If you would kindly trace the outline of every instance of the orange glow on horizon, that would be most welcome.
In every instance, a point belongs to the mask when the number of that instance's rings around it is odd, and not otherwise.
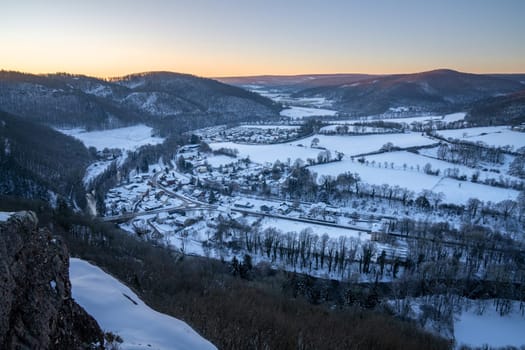
[[[155,0],[148,2],[132,0],[122,1],[103,1],[26,0],[6,3],[0,14],[0,69],[37,73],[64,72],[102,77],[112,77],[147,71],[173,71],[207,77],[352,73],[377,74],[410,73],[444,68],[473,73],[525,73],[525,47],[522,42],[525,25],[522,16],[525,10],[525,1],[483,2],[474,7],[467,1],[442,0],[393,2],[389,0],[365,1],[334,0],[329,4],[317,1],[279,0],[253,1],[239,0],[217,1],[211,0],[185,1]]]
[[[143,65],[130,63],[117,65],[110,67],[100,67],[92,66],[86,67],[70,65],[35,65],[30,62],[20,62],[16,64],[6,64],[2,63],[1,70],[16,71],[33,74],[41,74],[66,73],[90,76],[104,79],[132,74],[156,71],[165,71],[189,74],[211,78],[234,77],[265,76],[285,76],[323,74],[362,74],[379,75],[416,73],[438,69],[452,69],[462,72],[480,74],[509,74],[513,73],[517,74],[524,73],[525,70],[517,68],[497,69],[483,69],[483,67],[472,67],[443,65],[433,66],[425,65],[381,68],[375,66],[365,67],[353,65],[329,69],[322,67],[317,68],[307,65],[297,65],[293,68],[283,67],[271,67],[265,66],[255,67],[251,65],[244,67],[239,66],[233,67],[229,64],[225,65],[226,69],[217,69],[218,65],[201,67],[194,64],[166,65],[159,64]]]

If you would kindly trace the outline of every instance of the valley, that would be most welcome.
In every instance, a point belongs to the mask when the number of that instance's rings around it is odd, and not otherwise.
[[[0,12],[0,335],[0,350],[209,350],[525,350],[525,86],[525,1],[420,1],[364,0],[302,1],[297,0],[101,1],[5,1]]]
[[[49,194],[56,209],[69,204],[79,213],[82,209],[104,225],[114,225],[132,239],[161,247],[178,259],[205,259],[227,265],[234,277],[250,280],[269,269],[300,285],[302,279],[319,281],[300,290],[310,303],[346,307],[380,308],[417,324],[420,329],[437,335],[454,345],[482,346],[472,340],[473,326],[489,327],[508,316],[520,324],[525,320],[525,278],[523,260],[525,249],[525,135],[521,124],[481,125],[471,122],[469,108],[439,111],[394,103],[382,113],[354,115],[326,95],[305,96],[298,92],[308,84],[322,84],[328,79],[360,79],[353,76],[299,80],[290,85],[273,78],[270,85],[242,82],[251,102],[274,108],[269,116],[253,116],[249,110],[239,109],[230,118],[228,106],[220,118],[205,121],[196,120],[159,102],[159,91],[181,84],[179,76],[156,74],[124,77],[108,83],[89,80],[88,88],[79,82],[87,78],[62,76],[50,78],[74,80],[83,94],[109,98],[126,110],[132,98],[138,115],[150,114],[154,119],[140,117],[118,122],[112,117],[101,123],[66,123],[49,119],[47,123],[69,140],[83,145],[85,159],[70,181],[78,186],[74,197],[58,190]],[[9,132],[19,118],[5,114],[4,121],[4,154],[8,155],[21,136]],[[346,294],[342,300],[325,295],[324,283],[336,283]],[[132,336],[133,330],[121,331],[126,341],[146,341]],[[131,92],[146,84],[149,92]],[[506,345],[520,345],[519,336]],[[16,161],[26,165],[23,152]],[[493,346],[504,346],[496,338]]]
[[[121,175],[120,184],[107,192],[102,220],[116,223],[131,234],[157,241],[180,254],[198,256],[224,261],[241,260],[248,254],[253,265],[269,264],[273,268],[341,282],[402,284],[428,278],[446,281],[441,283],[456,285],[466,293],[472,293],[469,280],[473,279],[487,283],[524,283],[520,259],[525,247],[523,222],[525,181],[512,170],[511,164],[523,163],[523,134],[519,129],[506,126],[471,128],[463,113],[415,116],[401,108],[382,115],[363,118],[328,120],[323,118],[337,116],[335,112],[319,107],[319,100],[294,99],[287,94],[265,94],[288,104],[278,121],[222,125],[189,131],[193,142],[180,147],[171,158],[162,157],[142,168]],[[454,319],[468,303],[446,292],[448,319],[443,314],[425,324],[427,329],[454,340]],[[425,296],[425,305],[434,305],[443,291],[431,282],[426,288],[407,291],[404,302],[420,305],[419,297]],[[523,298],[524,289],[518,288],[511,292],[510,300]],[[458,325],[458,342],[463,338],[465,323]],[[523,302],[513,306],[513,314],[523,310]],[[422,319],[417,309],[411,317]]]

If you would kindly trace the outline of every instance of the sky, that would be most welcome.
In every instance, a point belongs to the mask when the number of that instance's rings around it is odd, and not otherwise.
[[[478,73],[496,73],[525,72],[525,0],[151,0],[147,1],[123,0],[0,0],[0,69],[39,73],[65,72],[106,77],[149,71],[175,71],[211,77],[272,74],[283,75],[322,73],[407,73],[442,68]]]

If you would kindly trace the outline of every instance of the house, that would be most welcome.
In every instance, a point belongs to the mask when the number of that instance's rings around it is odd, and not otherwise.
[[[254,205],[249,202],[246,202],[242,203],[235,203],[234,206],[238,208],[250,209],[254,207]]]
[[[261,205],[260,208],[261,211],[264,212],[268,213],[269,212],[272,210],[272,207],[265,205]]]

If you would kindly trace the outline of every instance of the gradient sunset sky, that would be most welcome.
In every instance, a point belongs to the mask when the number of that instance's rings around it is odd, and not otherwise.
[[[106,77],[146,71],[165,70],[189,73],[205,76],[226,76],[272,74],[329,73],[395,73],[447,68],[470,72],[525,72],[525,0],[263,0],[154,0],[150,1],[114,0],[58,0],[54,1],[34,0],[0,1],[0,69],[37,73],[68,72]]]

